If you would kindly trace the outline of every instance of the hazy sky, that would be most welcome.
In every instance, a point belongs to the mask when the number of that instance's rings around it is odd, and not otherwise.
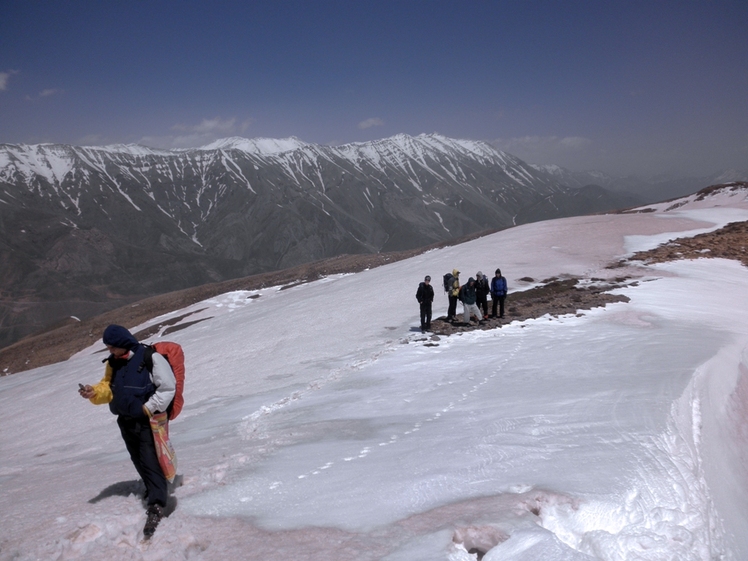
[[[748,1],[596,0],[592,1],[364,0],[160,1],[56,1],[0,0],[0,143],[143,144],[154,147],[195,147],[226,136],[285,138],[293,135],[307,142],[335,144],[376,139],[398,134],[439,133],[450,137],[485,140],[528,161],[618,173],[710,173],[729,168],[748,170]]]

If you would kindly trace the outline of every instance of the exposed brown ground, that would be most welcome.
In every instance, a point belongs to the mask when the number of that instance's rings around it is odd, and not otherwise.
[[[417,250],[375,255],[348,255],[304,265],[286,270],[217,283],[153,297],[84,321],[71,320],[66,324],[40,334],[28,337],[0,351],[0,375],[6,375],[65,360],[95,342],[109,323],[117,323],[131,327],[153,318],[223,293],[236,290],[253,290],[268,286],[291,285],[314,280],[328,275],[365,270],[411,257],[432,248],[450,244],[441,244]],[[507,297],[505,319],[488,320],[485,324],[454,325],[435,318],[432,325],[435,335],[445,335],[476,329],[490,329],[514,321],[540,317],[547,314],[558,316],[602,306],[612,302],[628,301],[626,296],[606,294],[606,291],[631,283],[631,278],[620,277],[611,282],[591,278],[592,283],[581,284],[579,278],[544,279],[541,286],[522,292],[511,294]],[[748,267],[748,222],[737,222],[711,233],[698,235],[692,238],[680,238],[649,251],[636,253],[629,261],[640,261],[650,263],[707,257],[735,259]],[[453,243],[459,243],[487,234],[484,232]],[[626,264],[619,262],[609,265],[613,268]],[[138,333],[142,339],[147,333]]]
[[[734,259],[741,262],[744,266],[748,266],[748,222],[734,222],[715,232],[697,235],[691,238],[679,238],[646,252],[638,252],[629,260],[640,260],[646,263],[652,263],[669,261],[681,259],[693,259],[705,257]]]

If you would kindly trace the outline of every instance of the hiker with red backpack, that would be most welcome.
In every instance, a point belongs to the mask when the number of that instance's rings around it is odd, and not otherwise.
[[[140,344],[127,329],[118,325],[110,325],[104,330],[103,341],[109,351],[103,379],[95,385],[80,385],[79,394],[97,405],[108,404],[112,413],[116,415],[121,434],[132,461],[146,488],[147,520],[144,529],[144,538],[150,538],[164,514],[168,493],[167,479],[173,480],[176,471],[175,458],[168,437],[168,421],[170,407],[174,418],[174,407],[181,407],[181,390],[169,361],[152,347]],[[171,457],[173,473],[164,474],[164,452],[171,452]],[[179,393],[179,404],[174,398]],[[180,375],[182,384],[184,369]]]

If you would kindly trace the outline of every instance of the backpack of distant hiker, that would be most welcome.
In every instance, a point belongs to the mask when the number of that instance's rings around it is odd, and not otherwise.
[[[173,371],[176,381],[176,390],[175,395],[171,403],[167,409],[169,419],[172,420],[176,418],[181,411],[184,404],[183,394],[185,374],[184,357],[182,346],[176,343],[175,342],[163,342],[157,342],[150,345],[145,345],[145,355],[144,362],[151,372],[153,368],[152,356],[155,351],[166,359]]]
[[[453,286],[454,277],[452,273],[448,273],[443,276],[443,284],[445,292],[449,292],[448,293],[452,290]]]

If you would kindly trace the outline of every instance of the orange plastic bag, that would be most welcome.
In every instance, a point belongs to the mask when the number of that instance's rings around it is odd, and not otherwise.
[[[165,477],[169,483],[173,482],[177,472],[177,460],[175,451],[169,439],[168,426],[168,415],[165,411],[153,415],[150,419],[150,424],[152,431],[158,459]]]

